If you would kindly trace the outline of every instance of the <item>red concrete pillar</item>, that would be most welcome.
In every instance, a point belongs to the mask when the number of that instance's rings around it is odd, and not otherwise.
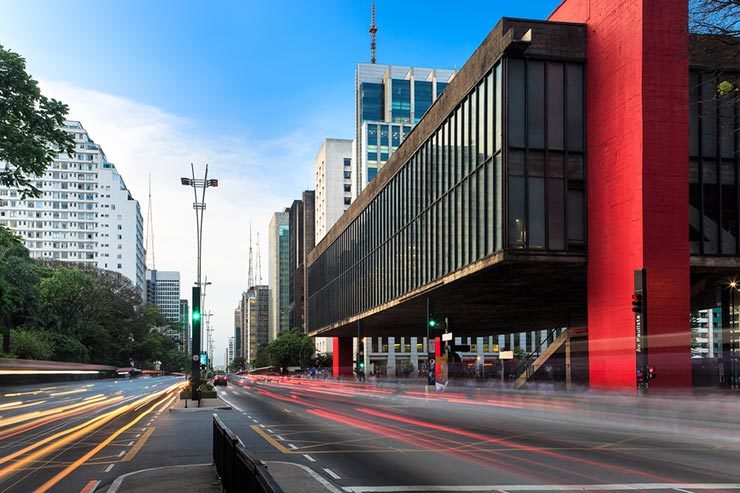
[[[350,337],[339,338],[341,337],[333,337],[333,375],[336,379],[341,376],[353,376],[353,339]]]
[[[629,390],[636,387],[636,363],[633,316],[630,303],[634,269],[646,267],[648,283],[648,343],[650,362],[659,376],[649,384],[651,389],[691,387],[689,304],[688,182],[688,69],[687,0],[565,0],[551,16],[549,20],[587,23],[586,77],[588,232],[588,313],[590,382],[592,388]]]
[[[441,337],[435,337],[435,360],[442,355],[442,342]],[[441,381],[442,367],[439,365],[435,365],[435,377],[436,381]]]

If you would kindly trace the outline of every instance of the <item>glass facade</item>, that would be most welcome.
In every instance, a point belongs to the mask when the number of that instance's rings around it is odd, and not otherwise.
[[[583,68],[580,64],[511,59],[504,59],[488,72],[354,219],[308,268],[309,330],[323,327],[393,300],[505,248],[583,251],[585,247],[584,194],[584,155]]]
[[[411,92],[410,81],[406,79],[392,79],[391,84],[391,121],[395,123],[409,123],[411,118]]]
[[[376,83],[364,82],[360,84],[361,98],[361,108],[360,121],[380,121],[384,119],[383,110],[383,89],[384,87],[382,83]]]
[[[689,122],[689,235],[691,254],[708,255],[738,255],[738,158],[740,148],[739,99],[735,92],[720,96],[717,90],[719,83],[732,77],[726,73],[721,75],[692,71],[690,75]]]
[[[418,122],[431,105],[433,100],[432,87],[432,82],[428,81],[414,81],[414,123],[418,123]]]

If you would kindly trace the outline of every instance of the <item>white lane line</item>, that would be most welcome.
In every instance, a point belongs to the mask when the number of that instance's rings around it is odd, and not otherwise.
[[[296,463],[292,462],[282,461],[266,461],[264,462],[266,465],[273,464],[281,464],[293,466],[301,468],[314,478],[318,482],[322,485],[331,493],[342,493],[342,491],[336,487],[325,478],[310,467],[303,464]],[[116,493],[109,490],[109,493]]]
[[[121,457],[126,454],[127,451],[124,450],[122,451],[118,454],[118,457]]]
[[[338,480],[342,478],[334,472],[331,469],[327,468],[322,469],[333,478],[336,480]]]
[[[265,428],[265,425],[264,424],[260,424],[259,427],[261,428]]]
[[[293,449],[297,449],[298,447],[293,444],[288,444],[289,447]]]
[[[312,462],[316,462],[316,459],[307,454],[303,454],[304,457],[308,460]]]
[[[285,440],[282,436],[278,435],[276,435],[276,439],[277,438],[281,441],[285,441]]]
[[[274,433],[273,430],[269,429],[266,430],[266,431],[271,434]]]
[[[136,436],[135,434],[135,438],[137,438],[141,437],[141,434],[137,434]]]
[[[252,419],[253,422],[258,423],[258,420],[254,419]]]
[[[443,485],[408,485],[386,486],[353,486],[343,487],[343,490],[349,493],[380,493],[403,492],[434,492],[438,491],[451,492],[484,492],[497,491],[501,492],[518,491],[561,491],[565,490],[576,491],[624,491],[647,490],[725,490],[729,489],[740,490],[740,483],[632,483],[628,484],[591,484],[569,485]]]
[[[252,419],[252,417],[248,415],[247,417],[250,419]],[[246,414],[246,413],[245,412],[245,414]]]
[[[220,396],[221,399],[234,409],[238,411],[239,412],[243,412],[243,410],[222,396]]]
[[[126,446],[130,447],[134,445],[135,441],[130,441]]]
[[[246,412],[242,412],[243,415],[247,415],[247,413]]]
[[[108,473],[109,472],[112,470],[115,465],[116,464],[110,464],[105,470],[104,472]]]
[[[128,477],[139,474],[151,471],[174,468],[183,468],[212,466],[212,463],[205,463],[201,464],[192,464],[184,465],[166,466],[151,468],[144,469],[124,474],[116,478],[111,485],[107,491],[107,493],[117,493],[125,479]]]

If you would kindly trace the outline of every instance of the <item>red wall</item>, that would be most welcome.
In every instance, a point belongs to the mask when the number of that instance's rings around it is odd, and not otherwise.
[[[689,310],[688,177],[688,71],[687,0],[566,0],[550,15],[550,20],[587,23],[587,44],[586,93],[587,97],[588,285],[589,369],[592,389],[635,389],[634,318],[630,308],[634,269],[646,267],[648,279],[648,319],[650,362],[658,374],[650,389],[691,387]]]
[[[333,375],[335,378],[341,376],[353,376],[353,339],[350,337],[343,338],[337,337],[332,337],[333,349],[333,353],[332,357],[333,361]]]

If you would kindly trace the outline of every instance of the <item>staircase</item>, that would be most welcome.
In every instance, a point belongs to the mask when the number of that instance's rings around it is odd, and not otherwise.
[[[539,347],[538,350],[530,354],[518,367],[517,376],[514,380],[512,385],[514,389],[519,389],[532,378],[535,374],[549,359],[554,353],[570,340],[571,332],[570,328],[566,327],[559,336],[555,336],[559,327],[551,331],[547,339],[541,345],[548,343],[546,348],[542,352]]]

